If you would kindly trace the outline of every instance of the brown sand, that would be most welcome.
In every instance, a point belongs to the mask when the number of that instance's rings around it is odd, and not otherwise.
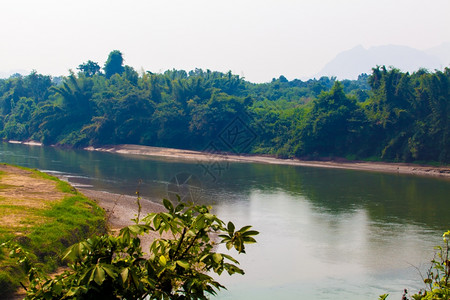
[[[134,222],[130,220],[136,218],[138,210],[137,200],[137,196],[123,195],[83,188],[77,188],[80,192],[89,198],[95,200],[106,212],[107,220],[111,230],[116,230],[126,226],[134,224]],[[147,199],[140,199],[141,208],[142,208],[140,217],[142,218],[149,213],[154,212],[162,212],[167,210],[160,204],[153,202]]]
[[[22,234],[29,227],[45,221],[43,217],[36,213],[36,210],[48,208],[54,202],[60,201],[68,195],[58,190],[54,181],[42,178],[30,171],[4,164],[0,164],[0,170],[3,174],[0,178],[0,203],[2,206],[0,214],[0,226],[9,231],[18,234]]]
[[[107,218],[107,223],[109,228],[113,233],[117,233],[122,228],[126,226],[136,224],[131,220],[136,218],[138,213],[137,196],[121,195],[108,192],[82,188],[78,188],[77,190],[89,198],[95,200],[99,206],[105,210]],[[156,212],[162,212],[167,210],[161,204],[153,202],[145,198],[140,199],[141,209],[140,219],[149,213]],[[151,232],[140,237],[143,250],[147,252],[152,240],[160,236],[156,232]],[[163,235],[166,239],[170,235]]]
[[[195,160],[200,161],[223,160],[227,160],[231,162],[245,162],[274,164],[304,166],[326,168],[349,169],[356,170],[418,175],[425,176],[437,176],[450,178],[450,166],[440,167],[402,163],[365,162],[355,161],[338,161],[334,160],[328,161],[309,161],[294,159],[280,159],[266,156],[248,155],[220,154],[188,150],[184,150],[125,144],[126,145],[107,146],[99,148],[89,147],[85,150],[107,152],[124,154],[139,155],[174,158],[182,160]]]

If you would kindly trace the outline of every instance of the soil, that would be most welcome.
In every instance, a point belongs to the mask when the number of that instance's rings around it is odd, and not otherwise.
[[[4,164],[0,164],[0,170],[3,174],[0,177],[0,226],[9,228],[12,231],[20,231],[20,229],[44,221],[41,216],[36,216],[32,213],[37,209],[45,209],[50,203],[63,199],[66,194],[56,189],[57,183],[48,179],[40,178],[32,172]]]

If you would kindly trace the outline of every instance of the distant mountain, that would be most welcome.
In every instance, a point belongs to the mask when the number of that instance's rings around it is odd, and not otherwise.
[[[392,66],[403,71],[414,72],[421,68],[425,68],[431,71],[438,69],[442,69],[446,66],[450,66],[450,42],[437,47],[432,48],[426,51],[418,50],[407,46],[389,45],[373,47],[366,49],[360,45],[349,50],[340,53],[321,70],[315,77],[318,78],[322,76],[335,76],[339,79],[356,79],[362,73],[371,73],[371,69],[379,65]]]
[[[447,42],[435,47],[429,49],[425,51],[425,52],[438,58],[442,62],[444,67],[448,67],[450,64],[450,42]]]

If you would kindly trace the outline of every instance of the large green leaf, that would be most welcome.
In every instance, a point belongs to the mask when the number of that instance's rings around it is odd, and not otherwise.
[[[182,260],[177,260],[176,263],[177,264],[187,270],[189,269],[191,265],[186,261]]]
[[[94,268],[89,279],[90,283],[93,279],[98,285],[101,285],[104,281],[106,278],[104,269],[100,266],[98,265],[94,267]]]
[[[162,266],[166,266],[167,262],[166,258],[164,258],[166,257],[162,255],[159,257],[159,261]]]
[[[231,235],[234,233],[235,227],[233,223],[232,222],[228,222],[227,227],[228,233]]]
[[[164,198],[163,200],[163,204],[166,209],[170,212],[172,213],[174,210],[173,204],[169,200]]]
[[[129,272],[129,268],[127,267],[125,268],[123,268],[120,273],[121,278],[124,285],[125,286],[127,281],[128,281]]]
[[[218,253],[214,253],[212,256],[214,261],[219,264],[220,263],[221,263],[223,259],[222,255]]]

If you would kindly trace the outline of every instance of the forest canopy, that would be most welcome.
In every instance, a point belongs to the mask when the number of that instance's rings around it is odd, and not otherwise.
[[[0,138],[7,140],[36,140],[48,145],[79,147],[119,144],[134,144],[211,151],[269,154],[284,158],[293,157],[306,158],[339,157],[393,161],[418,161],[450,163],[450,69],[432,72],[422,69],[410,74],[394,68],[375,66],[371,75],[361,74],[357,80],[338,81],[333,76],[303,81],[297,79],[290,81],[282,75],[268,83],[254,84],[235,74],[198,69],[187,72],[183,70],[168,70],[162,73],[139,72],[124,63],[123,54],[117,49],[110,53],[103,67],[90,60],[79,65],[77,73],[71,71],[67,77],[52,77],[32,72],[26,76],[16,74],[7,79],[0,79]]]

